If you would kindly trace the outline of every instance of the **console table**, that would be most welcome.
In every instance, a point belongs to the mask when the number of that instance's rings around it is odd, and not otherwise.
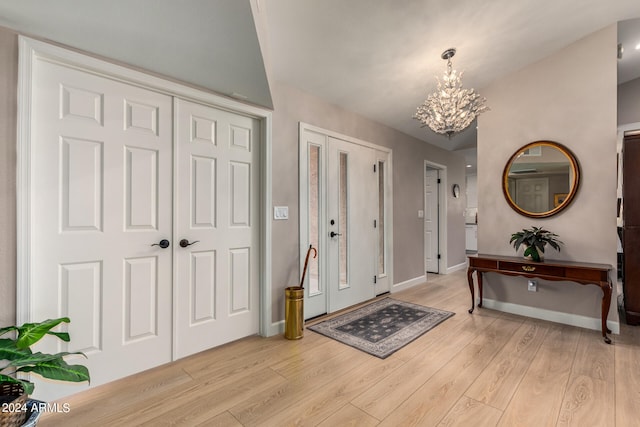
[[[478,307],[482,307],[483,289],[482,273],[491,272],[506,275],[533,278],[556,281],[570,281],[585,285],[592,284],[599,286],[603,292],[601,315],[602,336],[607,344],[612,343],[606,333],[611,333],[606,324],[610,306],[612,290],[612,285],[609,278],[610,265],[574,262],[570,261],[555,261],[533,262],[520,257],[499,256],[479,254],[469,256],[469,266],[467,274],[472,303],[469,313],[473,312],[475,303],[473,272],[477,272],[479,299]]]

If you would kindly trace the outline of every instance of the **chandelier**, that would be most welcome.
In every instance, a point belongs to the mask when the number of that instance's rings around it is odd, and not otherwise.
[[[443,52],[441,58],[447,60],[447,69],[443,77],[442,81],[436,77],[437,81],[437,91],[429,95],[422,105],[417,108],[417,112],[413,117],[437,133],[445,134],[450,138],[454,134],[463,130],[469,126],[478,115],[490,109],[485,105],[486,99],[478,94],[472,89],[462,89],[462,78],[463,72],[458,73],[452,69],[451,59],[456,53],[456,48],[450,48]]]

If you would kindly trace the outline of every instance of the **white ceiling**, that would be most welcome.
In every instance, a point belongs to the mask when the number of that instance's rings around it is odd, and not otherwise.
[[[499,78],[533,63],[598,30],[621,20],[640,17],[640,0],[603,1],[599,0],[489,0],[482,2],[467,0],[325,0],[319,1],[279,0],[261,0],[267,7],[270,52],[274,79],[289,83],[346,108],[418,138],[448,149],[463,149],[475,146],[476,134],[474,127],[450,140],[421,127],[419,122],[412,118],[416,108],[435,87],[435,76],[442,76],[446,66],[440,55],[448,47],[457,47],[457,53],[453,60],[454,69],[465,72],[463,82],[465,87],[474,87],[482,96],[482,88]],[[629,62],[635,55],[635,77],[640,75],[640,52],[627,47],[623,61]],[[640,20],[628,28],[629,36],[640,43]]]
[[[453,59],[454,68],[464,72],[464,85],[480,91],[493,81],[543,58],[587,35],[616,22],[640,17],[640,0],[488,0],[481,2],[474,0],[191,0],[187,2],[172,0],[24,0],[18,1],[0,0],[0,25],[140,67],[227,95],[241,94],[251,103],[273,107],[267,76],[323,98],[328,101],[435,145],[473,155],[477,132],[473,126],[450,140],[421,127],[419,122],[411,118],[416,108],[435,87],[435,77],[443,74],[446,64],[439,56],[448,47],[456,47],[458,52]],[[620,36],[625,44],[625,54],[620,63],[620,82],[640,75],[640,50],[633,49],[640,41],[640,19],[620,29]],[[252,11],[256,14],[257,30]]]
[[[634,19],[630,19],[619,22],[618,27],[618,42],[623,48],[622,58],[618,62],[618,85],[640,77],[640,17]]]
[[[271,95],[249,0],[191,0],[187,2],[172,0],[0,0],[0,25],[26,34],[43,38],[129,64],[227,95],[237,94],[240,99],[246,98],[255,104],[272,107]]]

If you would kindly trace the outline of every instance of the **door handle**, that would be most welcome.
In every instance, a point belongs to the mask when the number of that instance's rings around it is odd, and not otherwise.
[[[340,236],[343,234],[339,233],[336,233],[333,231],[330,232],[330,237],[333,238],[336,236]]]
[[[188,239],[181,239],[179,243],[180,247],[185,248],[189,246],[199,242],[198,240],[191,242],[188,241]]]
[[[168,240],[164,239],[162,239],[159,243],[155,243],[150,246],[160,246],[160,248],[164,249],[169,247],[170,246],[170,242]]]

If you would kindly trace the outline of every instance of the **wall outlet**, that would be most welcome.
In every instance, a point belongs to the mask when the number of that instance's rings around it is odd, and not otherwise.
[[[528,291],[533,292],[537,292],[537,281],[535,280],[528,280]]]

